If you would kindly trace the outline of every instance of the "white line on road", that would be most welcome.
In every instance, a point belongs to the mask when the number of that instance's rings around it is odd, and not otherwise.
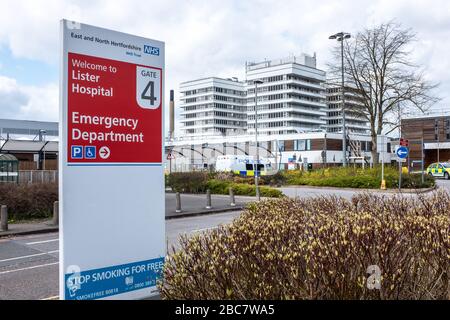
[[[53,296],[41,299],[42,300],[58,300],[59,299],[59,295],[55,295],[57,296]]]
[[[44,252],[36,254],[29,255],[16,257],[0,260],[0,263],[3,262],[11,261],[15,260],[28,258],[33,257],[45,255],[55,253],[60,251],[58,250],[53,250],[55,251]]]
[[[59,264],[59,262],[53,262],[55,263],[50,263],[46,264],[33,266],[24,268],[9,270],[0,272],[0,275],[5,274],[22,271],[33,269],[50,266]]]
[[[190,232],[192,233],[200,232],[204,231],[211,230],[219,228],[217,225],[216,227],[211,227],[207,228],[197,229]]]
[[[46,243],[57,241],[59,241],[59,239],[50,239],[52,240],[47,240],[32,242],[26,243],[26,245],[32,245]]]

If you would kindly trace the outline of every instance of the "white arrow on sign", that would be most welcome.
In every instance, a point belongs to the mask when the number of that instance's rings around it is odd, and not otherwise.
[[[106,159],[109,158],[110,154],[110,149],[106,146],[104,146],[99,149],[99,155],[102,159]]]

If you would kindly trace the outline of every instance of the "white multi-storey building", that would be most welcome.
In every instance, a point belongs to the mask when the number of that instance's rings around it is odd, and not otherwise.
[[[368,134],[370,130],[363,101],[363,97],[359,94],[357,89],[346,85],[345,91],[346,129],[347,133],[362,134]],[[327,103],[328,107],[327,112],[327,132],[334,133],[342,132],[342,88],[340,84],[335,83],[332,81],[327,81]]]
[[[325,84],[326,76],[325,72],[316,68],[316,56],[303,55],[283,59],[246,64],[247,114],[247,132],[250,134],[255,132],[255,80],[260,80],[264,82],[258,85],[258,134],[290,134],[325,129],[326,123],[326,109]]]
[[[225,79],[212,77],[180,83],[180,99],[182,111],[180,119],[182,136],[187,137],[195,137],[219,135],[231,135],[242,134],[246,129],[245,87],[243,82],[239,82],[237,78]]]

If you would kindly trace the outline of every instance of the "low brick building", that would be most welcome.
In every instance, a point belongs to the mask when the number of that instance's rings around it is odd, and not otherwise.
[[[438,116],[434,115],[408,118],[406,119],[402,119],[402,127],[401,125],[402,138],[409,139],[409,149],[410,147],[409,161],[410,165],[417,168],[421,159],[422,143],[423,141],[424,163],[425,168],[430,164],[434,162],[450,162],[450,114],[446,116]]]

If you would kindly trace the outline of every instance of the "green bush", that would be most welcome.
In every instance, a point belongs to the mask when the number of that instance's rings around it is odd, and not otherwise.
[[[28,219],[43,218],[52,216],[53,208],[53,203],[58,200],[58,184],[0,184],[0,205],[7,205],[9,217],[13,220],[21,220]]]
[[[357,195],[351,200],[334,197],[324,197],[312,199],[288,199],[267,200],[249,205],[242,215],[230,225],[181,239],[181,249],[177,251],[173,248],[165,263],[163,281],[158,283],[163,299],[356,299],[450,299],[450,197],[446,192],[441,191],[425,196],[421,195],[416,198],[396,196],[390,197],[366,193]],[[377,266],[381,273],[380,290],[368,288],[368,266]]]
[[[235,195],[256,196],[256,188],[254,185],[234,183],[229,181],[220,180],[212,179],[207,182],[207,188],[210,189],[211,193],[216,194],[229,194],[229,188],[232,187],[234,191]],[[264,186],[260,186],[260,195],[263,197],[273,197],[277,198],[282,196],[284,194],[279,190]]]
[[[210,175],[206,172],[201,171],[199,172],[178,172],[167,175],[167,185],[171,187],[173,191],[179,192],[194,193],[202,193],[206,191],[206,185]]]
[[[317,170],[306,172],[297,170],[289,171],[283,171],[283,176],[287,185],[302,185],[321,186],[359,188],[379,188],[381,184],[381,166],[376,167],[363,169],[361,168],[345,167],[337,167]],[[421,180],[421,175],[413,174],[402,174],[402,188],[425,188],[434,186],[435,182],[433,177],[427,176],[422,185]],[[384,172],[384,176],[387,188],[398,188],[398,169],[391,166],[385,166]]]

